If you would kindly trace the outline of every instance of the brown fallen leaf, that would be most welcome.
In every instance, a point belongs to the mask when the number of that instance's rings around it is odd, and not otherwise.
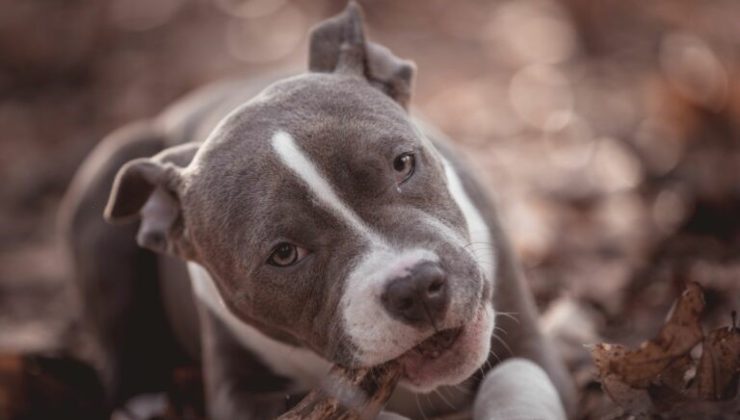
[[[636,415],[660,413],[679,418],[696,418],[697,413],[723,413],[737,409],[737,404],[717,402],[721,400],[731,400],[737,395],[740,378],[740,329],[737,325],[734,312],[731,326],[713,330],[703,339],[701,356],[691,351],[702,340],[703,334],[699,320],[704,304],[702,289],[697,283],[690,283],[679,298],[657,337],[644,343],[637,349],[633,350],[619,344],[599,344],[592,347],[591,352],[603,388],[613,401],[630,413]]]
[[[640,414],[652,412],[654,407],[648,391],[644,389],[635,389],[626,384],[616,374],[607,374],[601,377],[601,382],[604,390],[614,402],[632,414]]]
[[[645,342],[636,350],[632,350],[620,345],[596,345],[592,351],[592,356],[603,377],[607,374],[614,374],[623,382],[633,388],[644,389],[656,381],[659,375],[677,358],[686,354],[703,339],[703,334],[699,320],[700,315],[704,308],[703,294],[700,286],[695,283],[689,283],[675,305],[667,321],[660,331],[656,338]]]
[[[648,388],[648,392],[654,406],[660,412],[668,411],[673,407],[695,397],[695,387],[691,387],[694,382],[695,373],[697,361],[689,354],[685,354],[674,359],[655,379]]]
[[[671,361],[663,371],[656,375],[648,386],[642,388],[630,386],[620,374],[610,370],[614,367],[612,360],[620,360],[620,363],[629,363],[629,359],[625,359],[630,351],[627,347],[616,344],[599,344],[592,347],[592,355],[599,372],[600,379],[603,389],[612,400],[631,414],[643,414],[650,413],[656,410],[661,411],[683,398],[682,392],[686,387],[685,375],[686,367],[692,364],[691,358],[687,355],[681,356]]]
[[[740,329],[736,324],[735,313],[733,313],[732,325],[714,330],[709,333],[703,343],[703,352],[698,366],[696,379],[699,397],[708,400],[713,401],[730,399],[737,395],[740,376]]]
[[[689,392],[690,387],[694,383],[697,360],[693,358],[690,354],[685,354],[674,359],[659,375],[658,382],[652,385],[667,388],[673,392],[685,394]]]

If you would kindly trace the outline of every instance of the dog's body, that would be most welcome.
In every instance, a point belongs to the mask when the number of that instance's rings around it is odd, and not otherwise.
[[[98,347],[98,362],[114,406],[139,393],[161,388],[171,367],[187,357],[203,360],[209,412],[213,418],[269,418],[286,410],[286,395],[301,395],[317,385],[332,363],[367,367],[397,358],[404,364],[404,379],[386,409],[416,418],[471,408],[485,373],[501,359],[514,356],[532,360],[547,372],[568,406],[572,401],[572,384],[563,366],[538,331],[532,299],[484,191],[449,150],[441,136],[406,116],[413,66],[363,39],[358,12],[351,5],[346,13],[320,26],[312,36],[310,73],[270,83],[235,81],[208,87],[177,103],[156,119],[120,129],[101,144],[80,171],[65,201],[66,219],[85,315]],[[139,225],[107,225],[100,216],[114,186],[105,216],[112,221],[141,218]],[[509,315],[495,320],[500,338],[493,337],[494,310]],[[136,244],[165,254],[157,257]],[[439,391],[420,398],[413,393]]]

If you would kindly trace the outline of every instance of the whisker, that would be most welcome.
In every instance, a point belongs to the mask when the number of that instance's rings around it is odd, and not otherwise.
[[[428,418],[422,408],[419,397],[419,394],[414,394],[414,395],[418,409],[424,420],[428,420]]]
[[[495,247],[496,246],[492,243],[480,242],[469,242],[463,247],[470,248],[475,247],[479,247],[489,249],[494,249]]]
[[[436,389],[435,388],[435,393],[441,398],[444,403],[452,409],[454,410],[456,407],[447,400],[442,393],[440,388]]]
[[[481,379],[485,377],[485,372],[482,368],[482,366],[478,368],[478,372],[479,371],[481,375]]]
[[[492,338],[493,338],[500,342],[509,353],[510,356],[513,356],[513,352],[506,342],[500,338],[494,333],[493,335],[492,333]]]
[[[454,389],[459,392],[467,396],[467,395],[471,395],[471,391],[468,389],[467,389],[460,384],[458,384],[450,386],[450,389]]]
[[[463,248],[472,249],[476,248],[479,249],[485,249],[492,250],[496,248],[495,244],[483,242],[468,242],[467,244],[463,246]]]
[[[511,319],[517,323],[518,324],[520,324],[520,321],[514,316],[518,313],[514,312],[505,312],[499,311],[495,314],[498,316],[499,315],[505,316]]]
[[[486,361],[486,362],[488,369],[492,369],[493,367],[493,365],[490,360],[490,356],[492,356],[496,359],[496,363],[500,363],[501,361],[501,359],[496,352],[492,349],[489,352],[489,356]]]
[[[492,244],[484,242],[469,242],[461,247],[476,263],[482,270],[489,270],[493,268],[496,263],[493,261],[481,261],[475,253],[477,252],[475,251],[493,252],[494,248]],[[486,246],[489,248],[485,249],[481,248],[477,249],[473,248],[476,246]]]
[[[431,395],[428,393],[424,394],[422,394],[426,399],[429,406],[433,411],[435,410],[435,406],[434,402],[431,398]],[[435,418],[431,419],[434,420],[434,419]]]
[[[498,364],[501,361],[497,354],[496,354],[494,350],[489,351],[489,356],[491,356],[492,355],[496,360]],[[486,360],[485,364],[486,363],[488,370],[493,369],[493,365],[491,362],[490,357]]]

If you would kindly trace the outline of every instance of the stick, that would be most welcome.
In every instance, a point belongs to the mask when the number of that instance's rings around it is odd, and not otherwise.
[[[278,418],[278,420],[337,420],[374,419],[385,405],[396,386],[401,374],[401,367],[395,360],[382,365],[370,368],[354,369],[348,369],[335,365],[330,371],[318,389],[311,392],[296,406],[291,410]]]

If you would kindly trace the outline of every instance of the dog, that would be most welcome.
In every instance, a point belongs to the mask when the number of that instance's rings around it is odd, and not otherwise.
[[[78,172],[64,201],[64,223],[83,311],[83,321],[93,340],[93,357],[114,408],[137,394],[161,390],[173,366],[192,358],[202,360],[208,416],[214,419],[261,419],[279,416],[291,405],[289,396],[301,396],[317,385],[333,363],[352,368],[372,366],[396,359],[403,365],[402,380],[382,415],[417,418],[464,411],[476,418],[563,418],[572,411],[574,387],[562,361],[538,329],[534,302],[486,192],[440,132],[408,113],[415,67],[378,44],[366,41],[360,8],[352,1],[342,13],[319,24],[311,33],[308,72],[272,81],[229,81],[204,88],[179,101],[155,119],[134,123],[111,134],[94,150]]]

